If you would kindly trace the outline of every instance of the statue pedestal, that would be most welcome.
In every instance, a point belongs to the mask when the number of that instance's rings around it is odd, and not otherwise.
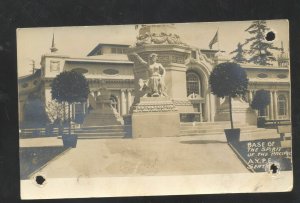
[[[252,110],[248,103],[244,101],[243,101],[239,98],[233,98],[232,101],[232,107],[233,123],[239,123],[243,124],[256,125],[257,121],[257,116],[254,110]],[[215,117],[215,121],[228,121],[230,120],[229,109],[229,103],[228,98],[227,96],[224,102],[223,102],[217,110],[216,116]]]
[[[179,114],[173,102],[169,98],[161,97],[141,97],[139,103],[134,105],[132,111],[132,137],[137,138],[158,137],[175,136],[179,136],[180,128],[180,119]]]

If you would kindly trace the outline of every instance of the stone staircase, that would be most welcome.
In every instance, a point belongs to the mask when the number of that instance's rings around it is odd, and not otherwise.
[[[122,138],[131,137],[130,133],[126,133],[126,129],[130,129],[130,125],[107,125],[103,126],[93,126],[83,127],[79,129],[75,129],[74,133],[76,133],[79,139],[101,139]],[[185,123],[180,123],[180,136],[211,135],[219,135],[224,134],[224,129],[230,129],[230,123],[226,121],[227,122],[207,122]],[[274,135],[278,134],[277,133],[276,129],[271,129],[257,128],[256,126],[252,125],[243,124],[235,123],[234,128],[241,128],[241,134],[244,136],[255,134],[255,136],[261,137],[265,137],[266,134]]]
[[[224,122],[223,121],[221,122],[206,122],[186,123],[181,123],[180,130],[180,136],[205,135],[209,135],[224,134],[224,129],[230,129],[230,124],[228,121]],[[234,126],[236,128],[240,128],[241,130],[241,134],[246,135],[252,134],[254,133],[258,136],[262,135],[262,136],[266,134],[266,132],[272,134],[277,134],[277,133],[276,129],[271,129],[257,128],[257,126],[253,125],[243,124],[239,123],[235,123]]]
[[[111,112],[102,112],[98,110],[93,110],[88,114],[84,120],[83,125],[84,127],[99,126],[117,125],[121,125],[122,124],[122,120],[120,116],[119,116],[111,110]]]
[[[106,126],[94,126],[84,127],[79,129],[75,129],[74,132],[74,133],[78,135],[78,139],[105,139],[118,138],[122,138],[126,137],[126,133],[125,128],[127,126],[121,125],[108,125]]]

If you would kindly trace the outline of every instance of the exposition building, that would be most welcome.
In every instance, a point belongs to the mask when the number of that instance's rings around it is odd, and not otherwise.
[[[110,104],[113,109],[112,113],[120,124],[123,124],[123,117],[133,112],[132,104],[136,101],[137,77],[141,77],[141,63],[132,54],[138,55],[140,59],[147,62],[151,53],[157,54],[158,60],[166,70],[165,80],[167,93],[179,113],[181,122],[191,121],[212,122],[229,120],[228,111],[228,104],[226,100],[218,98],[210,92],[209,81],[210,74],[216,65],[230,60],[223,51],[211,49],[204,49],[183,43],[172,25],[150,25],[141,27],[136,42],[133,46],[121,44],[110,44],[100,43],[84,57],[77,58],[60,54],[55,45],[54,38],[52,42],[51,53],[42,55],[39,68],[30,75],[19,78],[19,118],[21,125],[25,120],[25,107],[33,96],[38,97],[45,107],[52,102],[51,95],[51,82],[60,72],[73,70],[84,74],[90,85],[90,95],[86,102],[73,105],[71,113],[73,121],[87,126],[104,125],[95,116],[91,116],[96,110],[104,92],[109,95]],[[235,99],[233,103],[233,112],[238,118],[239,122],[247,123],[253,126],[256,122],[256,113],[249,105],[253,98],[256,91],[262,89],[270,91],[271,99],[270,104],[265,111],[267,120],[289,120],[291,116],[289,56],[283,51],[277,58],[277,66],[259,66],[251,64],[240,64],[246,70],[249,81],[249,91],[244,99]]]

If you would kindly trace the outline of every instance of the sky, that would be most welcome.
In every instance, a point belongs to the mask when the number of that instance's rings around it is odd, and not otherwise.
[[[99,43],[110,43],[134,45],[139,31],[135,29],[135,25],[112,25],[107,26],[91,26],[69,27],[55,27],[33,28],[25,28],[17,29],[17,43],[18,65],[18,77],[31,74],[32,66],[32,60],[35,60],[36,68],[40,67],[41,56],[50,52],[53,33],[55,36],[55,43],[58,50],[58,54],[66,55],[72,57],[84,57]],[[182,41],[194,47],[209,49],[208,45],[218,29],[219,35],[219,42],[213,46],[213,49],[221,49],[228,53],[235,49],[238,43],[243,41],[251,36],[245,29],[251,24],[251,21],[231,21],[233,22],[183,23],[173,24]],[[267,25],[276,35],[275,39],[273,42],[275,46],[280,47],[282,41],[285,49],[288,53],[289,47],[289,26],[287,20],[268,20]],[[275,56],[279,53],[277,52]]]

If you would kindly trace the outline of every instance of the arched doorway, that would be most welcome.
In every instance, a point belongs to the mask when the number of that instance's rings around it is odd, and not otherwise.
[[[186,75],[187,87],[187,96],[191,96],[189,95],[194,94],[201,95],[201,83],[199,75],[196,72],[192,71],[188,71]]]

